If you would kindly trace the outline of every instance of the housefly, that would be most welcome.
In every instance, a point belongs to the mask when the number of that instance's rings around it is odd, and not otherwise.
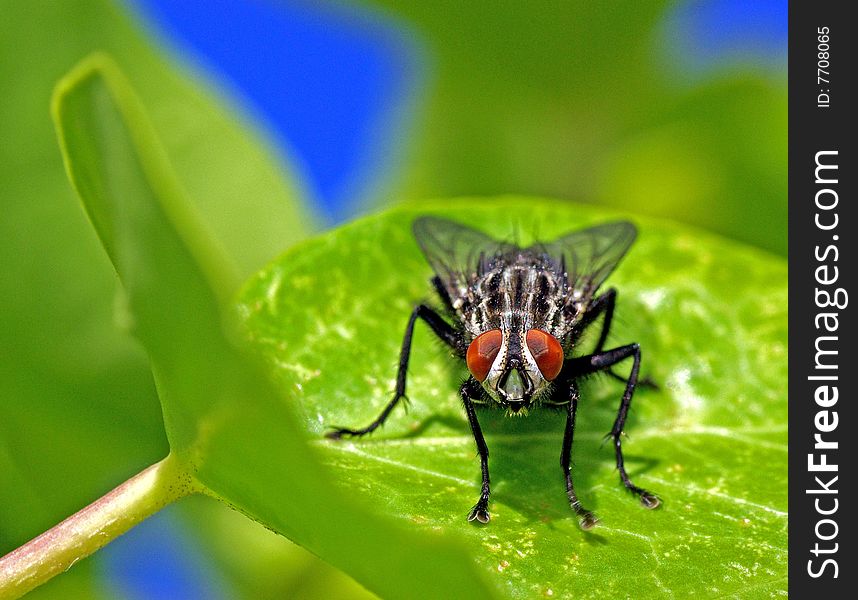
[[[516,416],[543,405],[564,408],[566,419],[560,460],[569,502],[584,530],[597,524],[596,516],[582,505],[575,491],[570,469],[580,378],[601,371],[626,383],[609,438],[613,442],[620,481],[647,508],[657,508],[661,499],[631,482],[624,465],[621,436],[639,376],[641,352],[637,342],[605,350],[618,293],[612,287],[597,296],[597,291],[628,250],[637,236],[634,225],[623,220],[568,233],[551,242],[521,247],[451,221],[427,216],[413,222],[413,234],[435,274],[431,280],[443,308],[440,312],[425,304],[416,305],[410,316],[402,344],[394,396],[375,420],[361,429],[337,428],[327,434],[329,438],[358,437],[371,433],[386,421],[394,407],[406,397],[406,378],[414,326],[419,318],[467,365],[470,375],[458,389],[480,459],[482,483],[480,496],[467,520],[488,523],[490,488],[487,447],[477,416],[477,407],[496,407]],[[603,323],[593,352],[576,356],[582,335],[600,316]],[[617,375],[610,368],[629,358],[632,363],[628,377]]]

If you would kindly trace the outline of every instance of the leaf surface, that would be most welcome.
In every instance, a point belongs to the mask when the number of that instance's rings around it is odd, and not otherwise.
[[[611,449],[601,441],[612,424],[622,387],[608,378],[593,378],[584,384],[573,453],[573,471],[579,496],[602,520],[591,533],[582,532],[567,505],[559,464],[564,414],[534,411],[528,418],[512,418],[486,411],[480,416],[489,447],[493,490],[490,525],[478,528],[464,519],[479,494],[479,462],[456,391],[467,370],[450,358],[422,324],[416,327],[408,381],[409,411],[395,410],[383,429],[366,439],[335,442],[321,439],[327,427],[366,425],[392,396],[401,339],[412,305],[431,296],[430,271],[409,231],[418,214],[437,213],[507,239],[515,229],[524,244],[534,232],[547,241],[571,229],[617,218],[602,210],[528,198],[439,202],[423,210],[401,209],[355,223],[300,245],[269,265],[246,285],[241,296],[242,315],[255,347],[267,359],[284,397],[293,400],[325,463],[336,473],[343,494],[358,497],[420,532],[448,531],[463,539],[484,571],[513,597],[665,597],[716,596],[763,597],[786,590],[787,504],[787,272],[785,260],[691,229],[653,220],[637,220],[641,236],[607,284],[620,290],[609,346],[638,341],[643,349],[643,372],[658,382],[660,390],[640,388],[635,395],[624,446],[630,473],[637,483],[660,494],[665,503],[656,511],[645,510],[619,485]]]

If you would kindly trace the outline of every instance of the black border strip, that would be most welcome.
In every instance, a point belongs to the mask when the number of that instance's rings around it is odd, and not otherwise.
[[[855,494],[858,489],[858,474],[850,466],[858,461],[856,403],[849,376],[858,368],[852,348],[858,341],[853,309],[847,295],[858,290],[852,283],[858,267],[854,243],[858,233],[854,216],[855,190],[854,113],[858,108],[853,81],[856,77],[858,23],[845,15],[850,2],[790,2],[789,13],[789,323],[790,327],[789,380],[789,577],[790,595],[797,598],[847,598],[856,593],[856,534],[854,524]]]

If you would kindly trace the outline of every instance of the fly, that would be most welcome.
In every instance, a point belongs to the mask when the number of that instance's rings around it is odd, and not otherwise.
[[[493,238],[458,223],[434,217],[419,217],[413,224],[414,235],[435,274],[431,281],[444,308],[440,312],[425,304],[418,304],[412,312],[403,339],[394,396],[377,418],[363,429],[337,428],[327,434],[330,439],[368,435],[384,423],[396,405],[406,397],[406,378],[414,325],[421,318],[454,354],[465,361],[471,376],[458,389],[480,458],[482,481],[480,496],[467,519],[488,524],[490,488],[488,450],[477,416],[477,407],[492,406],[519,416],[538,406],[565,407],[566,421],[560,458],[568,499],[583,529],[591,529],[599,520],[582,505],[574,489],[570,465],[581,377],[603,371],[626,384],[612,429],[605,439],[612,439],[621,483],[648,509],[659,507],[660,497],[634,484],[626,472],[620,440],[639,376],[641,352],[637,343],[604,350],[618,295],[613,287],[598,295],[599,288],[627,252],[637,236],[635,225],[621,220],[569,233],[549,243],[536,243],[525,248]],[[581,356],[572,356],[582,335],[601,315],[603,323],[593,353]],[[610,368],[630,358],[633,364],[627,378],[616,374]]]

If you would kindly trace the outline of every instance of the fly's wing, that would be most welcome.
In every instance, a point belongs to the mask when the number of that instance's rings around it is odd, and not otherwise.
[[[582,298],[589,299],[615,268],[635,240],[638,231],[632,223],[625,221],[617,221],[569,233],[550,243],[535,244],[526,250],[536,252],[543,252],[548,255],[557,270],[566,272],[572,294]]]
[[[483,233],[455,222],[439,218],[426,216],[416,219],[412,227],[414,235],[432,269],[440,279],[451,299],[463,298],[476,277],[492,267],[506,255],[518,249],[514,244],[498,241]]]

